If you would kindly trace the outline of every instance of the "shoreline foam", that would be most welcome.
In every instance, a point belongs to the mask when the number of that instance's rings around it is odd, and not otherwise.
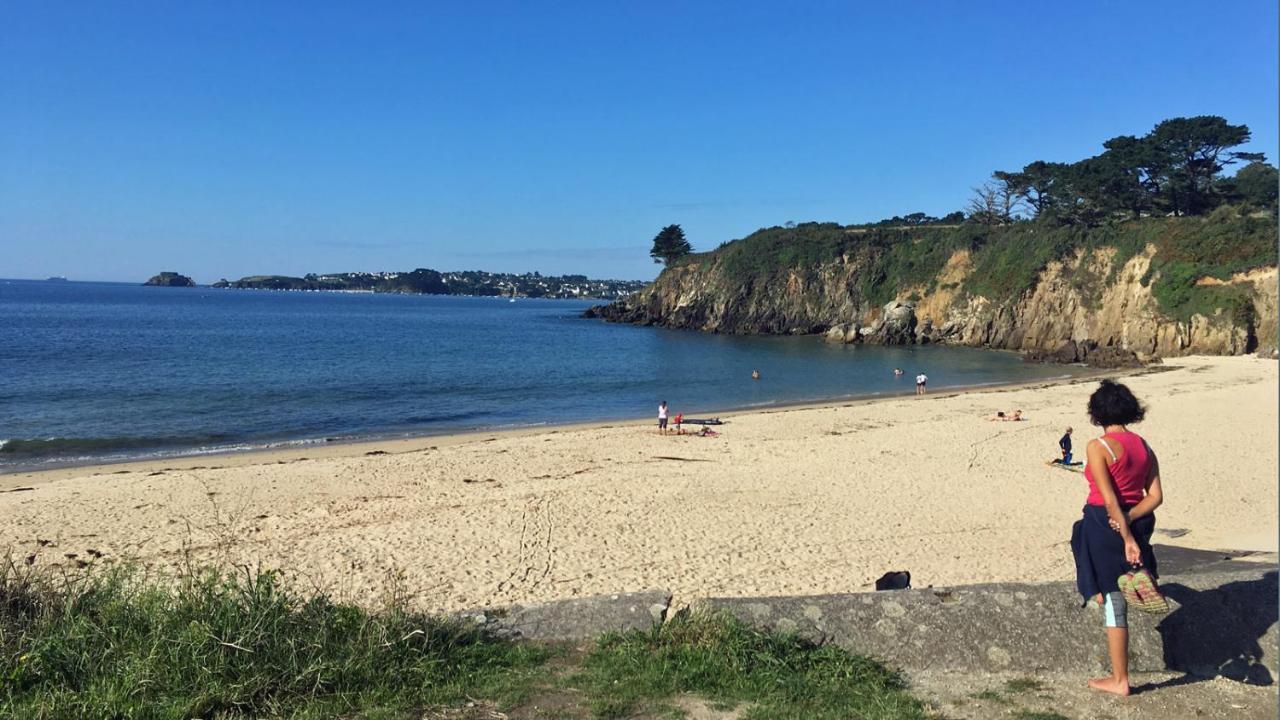
[[[230,443],[226,446],[186,448],[121,457],[50,458],[38,463],[0,466],[0,491],[13,486],[16,479],[40,482],[84,473],[105,474],[109,467],[114,473],[127,468],[154,469],[154,464],[181,465],[200,460],[212,460],[234,462],[233,458],[272,460],[357,455],[364,451],[389,451],[386,447],[403,448],[399,452],[411,451],[429,440],[452,444],[484,436],[566,431],[604,426],[649,426],[653,421],[647,416],[631,415],[568,423],[537,422],[463,428],[449,428],[433,431],[341,436],[286,438],[258,443]],[[1085,382],[1104,377],[1116,377],[1164,371],[1163,365],[1153,365],[1148,367],[1107,370],[1091,369],[1075,374],[1008,382],[998,381],[965,385],[936,387],[925,399],[975,392],[995,392]],[[820,399],[768,402],[697,411],[701,415],[725,418],[746,414],[783,412],[800,409],[831,408],[915,397],[912,390],[890,393],[853,394]],[[302,457],[298,453],[318,448],[342,448],[338,453],[311,452]]]

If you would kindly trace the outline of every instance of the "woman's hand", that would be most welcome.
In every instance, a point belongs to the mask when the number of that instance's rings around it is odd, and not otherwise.
[[[1113,518],[1109,518],[1109,524],[1112,529],[1117,532],[1121,532],[1121,527]],[[1129,517],[1127,512],[1124,515],[1126,522],[1129,522]]]
[[[1132,565],[1141,565],[1141,553],[1138,545],[1133,538],[1128,538],[1124,544],[1126,561]]]

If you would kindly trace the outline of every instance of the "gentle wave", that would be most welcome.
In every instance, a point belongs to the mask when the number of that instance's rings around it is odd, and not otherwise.
[[[426,415],[415,415],[404,418],[402,422],[415,425],[428,425],[438,423],[458,423],[477,419],[490,414],[486,412],[460,412],[458,413],[446,413]]]
[[[12,458],[33,458],[70,455],[77,456],[116,452],[136,451],[150,449],[193,447],[231,442],[233,437],[225,435],[203,435],[201,436],[169,437],[50,438],[16,438],[0,440],[0,455]]]

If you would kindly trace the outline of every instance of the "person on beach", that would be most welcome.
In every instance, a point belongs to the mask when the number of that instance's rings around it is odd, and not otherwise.
[[[1157,457],[1145,440],[1127,427],[1144,419],[1145,410],[1127,386],[1105,379],[1089,399],[1088,410],[1092,423],[1103,428],[1103,436],[1087,443],[1085,476],[1089,489],[1082,519],[1073,524],[1071,545],[1075,561],[1077,587],[1087,605],[1090,600],[1101,606],[1112,670],[1111,676],[1087,681],[1092,689],[1124,696],[1129,694],[1127,609],[1130,604],[1151,612],[1167,611],[1167,605],[1155,585],[1157,574],[1156,559],[1150,543],[1155,524],[1154,512],[1164,500]]]
[[[683,413],[677,413],[674,418],[674,424],[675,430],[678,435],[683,434],[682,427]]]
[[[1063,436],[1059,439],[1059,444],[1062,455],[1060,459],[1051,462],[1064,465],[1070,465],[1072,461],[1072,446],[1071,435],[1073,431],[1071,427],[1067,427]]]
[[[667,402],[664,400],[660,402],[658,409],[658,428],[660,434],[666,434],[668,422],[668,411]]]
[[[922,372],[916,376],[916,395],[926,395],[927,375]]]

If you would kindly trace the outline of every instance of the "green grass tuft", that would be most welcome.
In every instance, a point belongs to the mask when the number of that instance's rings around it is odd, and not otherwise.
[[[1015,678],[1006,682],[1006,691],[1016,693],[1041,690],[1044,686],[1041,682],[1033,678]]]
[[[10,566],[0,568],[0,717],[157,719],[198,718],[356,718],[408,720],[434,708],[458,707],[470,699],[492,701],[504,709],[553,701],[572,717],[624,718],[638,711],[678,718],[677,695],[701,695],[718,708],[742,706],[747,718],[922,718],[922,705],[907,693],[900,676],[865,658],[789,636],[759,632],[725,616],[683,616],[650,631],[607,636],[585,658],[566,649],[501,639],[475,627],[411,611],[395,599],[376,612],[293,591],[273,572],[197,570],[161,581],[126,565],[59,577]]]
[[[584,672],[575,679],[594,697],[594,710],[600,718],[621,718],[640,712],[654,713],[670,709],[670,700],[681,694],[695,694],[723,704],[743,703],[745,718],[810,719],[859,717],[892,719],[925,717],[921,704],[907,693],[901,677],[872,661],[829,645],[817,645],[793,636],[766,633],[752,629],[728,615],[695,615],[678,617],[651,631],[606,636],[584,663]]]
[[[1013,717],[1017,720],[1070,720],[1070,719],[1056,712],[1036,711],[1031,711],[1023,709],[1015,712]]]
[[[971,694],[971,698],[979,700],[983,700],[1003,704],[1008,704],[1009,700],[1003,696],[1000,692],[988,689],[983,691]]]
[[[497,640],[476,629],[392,607],[375,614],[353,606],[334,603],[322,595],[305,598],[288,591],[274,573],[200,571],[170,586],[147,580],[126,567],[63,578],[24,575],[10,568],[3,580],[0,602],[0,716],[31,718],[96,717],[160,718],[215,717],[314,717],[398,711],[500,693],[544,661],[548,649]]]

